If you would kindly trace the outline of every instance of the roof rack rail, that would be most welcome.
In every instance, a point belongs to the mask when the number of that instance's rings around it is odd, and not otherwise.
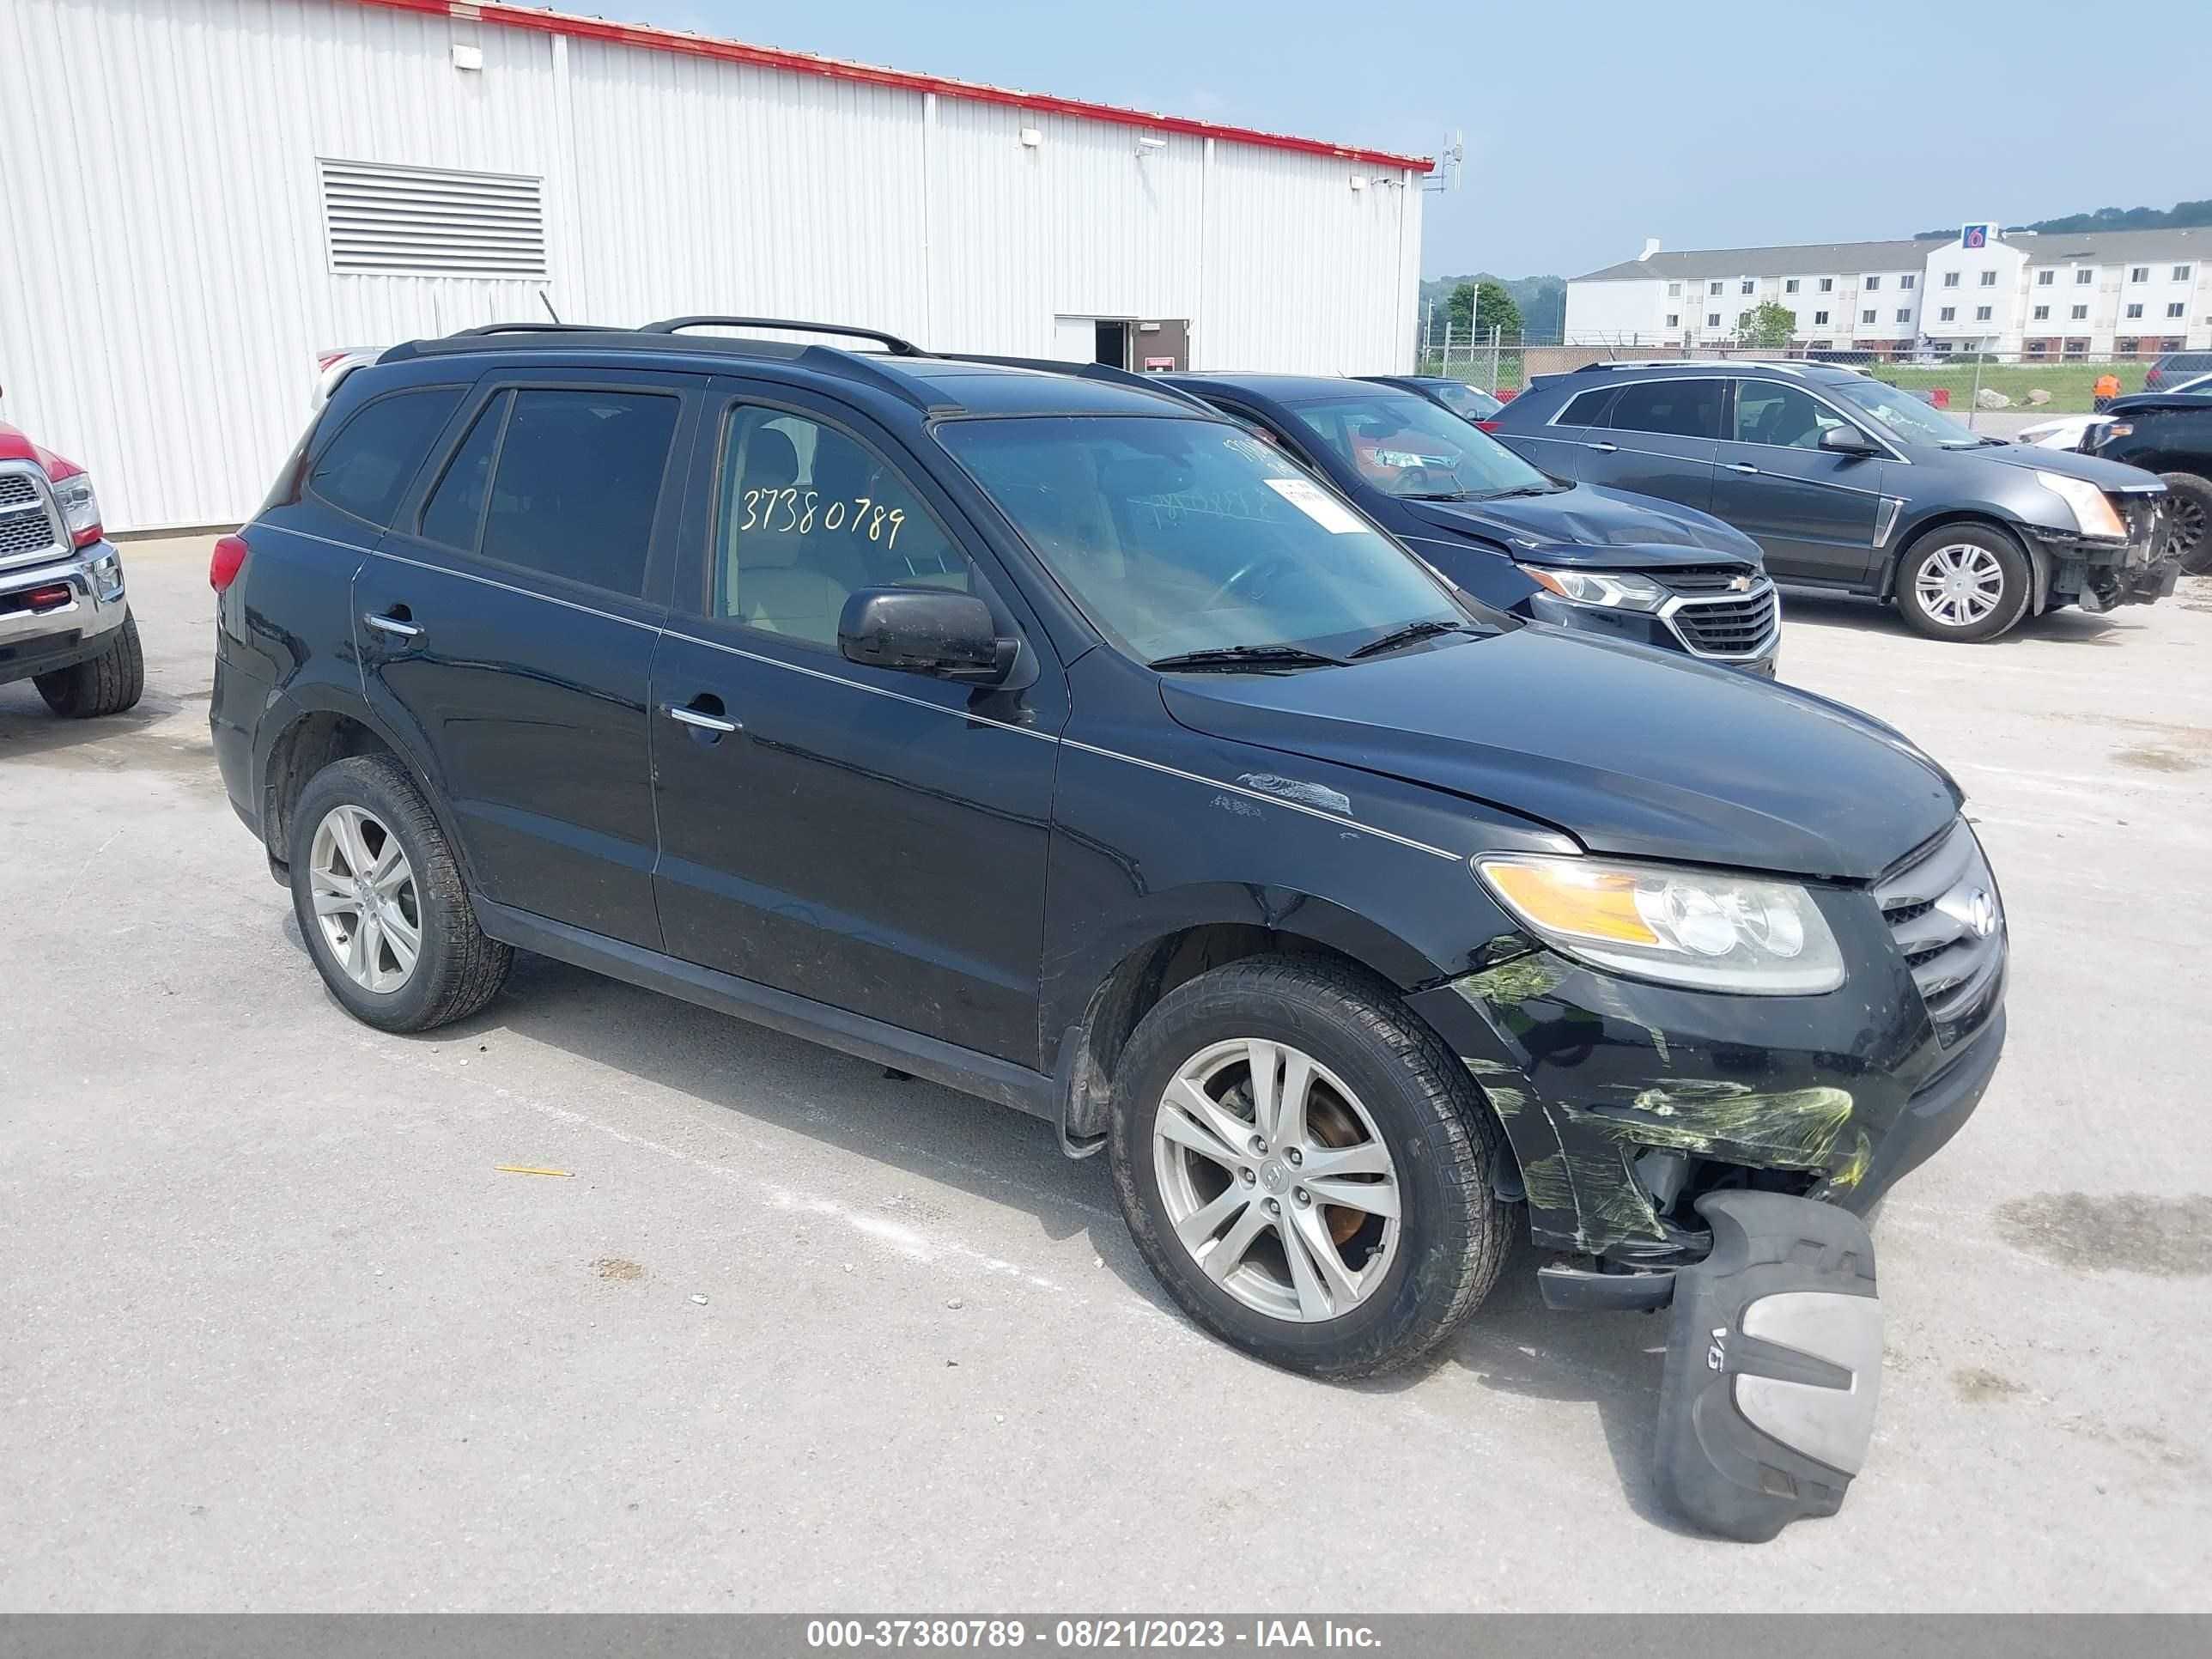
[[[997,354],[940,353],[944,360],[1036,370],[1118,385],[1139,387],[1216,416],[1220,412],[1195,394],[1176,386],[1161,381],[1155,375],[1140,374],[1102,362],[1084,362]]]
[[[511,322],[489,324],[456,331],[449,337],[459,338],[514,333],[541,333],[577,331],[601,333],[621,331],[598,325],[545,322]]]
[[[690,329],[713,326],[765,328],[870,339],[882,343],[892,356],[916,357],[927,355],[907,339],[884,331],[854,325],[746,316],[692,315],[665,319],[642,325],[637,332],[673,334]]]

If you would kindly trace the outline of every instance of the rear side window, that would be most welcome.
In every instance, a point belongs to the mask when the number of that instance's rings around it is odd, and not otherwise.
[[[1721,432],[1722,382],[1713,380],[1655,380],[1622,387],[1610,419],[1610,428],[1692,438],[1718,438]]]
[[[651,535],[681,401],[673,395],[611,390],[525,388],[501,395],[481,413],[424,509],[422,535],[490,560],[634,598],[642,596]]]
[[[307,488],[325,502],[379,527],[387,526],[403,494],[461,398],[463,387],[441,386],[394,392],[370,402],[355,413],[317,457],[307,479]]]
[[[1607,404],[1619,388],[1608,386],[1577,395],[1556,418],[1555,424],[1565,425],[1603,426],[1606,422]]]

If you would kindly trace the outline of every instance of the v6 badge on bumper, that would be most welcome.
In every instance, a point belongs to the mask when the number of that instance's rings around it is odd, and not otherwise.
[[[1712,1228],[1713,1249],[1705,1261],[1677,1271],[1657,1428],[1656,1476],[1663,1500],[1690,1521],[1719,1534],[1755,1542],[1771,1539],[1791,1520],[1835,1514],[1866,1455],[1878,1405],[1882,1346],[1872,1243],[1863,1221],[1831,1205],[1774,1194],[1726,1190],[1701,1196],[1695,1206]]]

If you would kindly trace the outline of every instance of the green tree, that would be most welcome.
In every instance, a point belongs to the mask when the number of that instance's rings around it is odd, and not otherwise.
[[[1503,283],[1486,278],[1479,285],[1474,302],[1473,322],[1477,338],[1487,338],[1494,328],[1506,337],[1517,339],[1522,332],[1522,319],[1518,307]]]
[[[1474,327],[1479,295],[1478,284],[1470,281],[1462,281],[1453,289],[1447,300],[1447,316],[1454,336],[1464,339]],[[1486,282],[1482,287],[1493,286]]]
[[[1796,314],[1787,307],[1771,301],[1740,313],[1735,331],[1739,342],[1747,345],[1771,348],[1789,345],[1796,327]]]

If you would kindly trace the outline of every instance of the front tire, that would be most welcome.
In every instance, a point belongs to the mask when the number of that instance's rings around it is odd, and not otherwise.
[[[2032,598],[2031,573],[2027,556],[2011,536],[1990,526],[1963,524],[1939,527],[1916,539],[1905,553],[1896,584],[1896,603],[1910,625],[1928,637],[1966,642],[1986,642],[2010,630],[2026,614]]]
[[[2174,472],[2162,475],[2171,495],[2171,550],[2179,554],[2184,572],[2193,575],[2212,574],[2212,481],[2194,474]]]
[[[144,679],[143,650],[135,619],[126,609],[123,622],[98,655],[67,667],[34,677],[33,684],[52,712],[64,718],[88,719],[121,714],[136,705],[143,695]]]
[[[403,765],[386,754],[336,761],[309,781],[293,811],[289,867],[295,915],[315,965],[332,995],[356,1018],[384,1031],[418,1033],[477,1012],[499,993],[511,967],[513,951],[479,931],[456,861],[435,817]]]
[[[1260,957],[1219,967],[1170,991],[1138,1025],[1115,1070],[1109,1152],[1118,1197],[1138,1249],[1174,1299],[1200,1327],[1266,1363],[1326,1379],[1367,1376],[1408,1364],[1444,1340],[1476,1310],[1496,1280],[1508,1244],[1507,1208],[1492,1195],[1502,1132],[1456,1058],[1376,979],[1334,963]]]

